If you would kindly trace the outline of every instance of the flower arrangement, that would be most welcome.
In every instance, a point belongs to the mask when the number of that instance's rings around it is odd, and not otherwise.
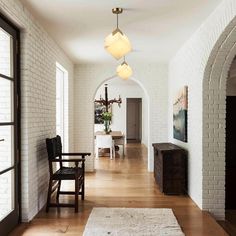
[[[112,115],[112,113],[110,112],[103,112],[102,115],[102,119],[105,121],[111,121]]]
[[[102,114],[102,118],[104,122],[104,130],[106,133],[110,133],[111,131],[110,127],[110,123],[112,115],[112,113],[110,112],[103,112]]]

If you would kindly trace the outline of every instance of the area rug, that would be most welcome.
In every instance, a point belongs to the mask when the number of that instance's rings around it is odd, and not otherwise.
[[[105,235],[114,236],[183,236],[184,234],[181,229],[171,209],[155,208],[93,208],[88,220],[84,231],[83,236],[107,236]]]

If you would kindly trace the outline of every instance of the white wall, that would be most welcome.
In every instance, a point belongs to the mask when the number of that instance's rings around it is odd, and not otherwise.
[[[177,55],[177,57],[172,60],[169,69],[169,88],[168,86],[169,94],[169,105],[168,103],[169,111],[169,141],[178,145],[188,150],[188,191],[189,195],[198,205],[200,208],[202,205],[202,149],[201,145],[202,141],[202,125],[201,119],[202,117],[201,111],[202,95],[201,79],[195,80],[192,75],[191,76],[192,71],[188,71],[189,66],[182,66],[189,63],[187,58],[183,56],[182,57]],[[186,85],[188,86],[188,101],[187,138],[188,142],[187,143],[177,140],[173,138],[173,102],[176,95],[181,88]]]
[[[112,99],[114,98],[118,99],[119,95],[121,96],[122,102],[121,106],[119,108],[118,104],[114,103],[112,106],[112,118],[111,129],[114,130],[118,130],[122,132],[126,135],[126,117],[127,113],[126,109],[127,103],[127,98],[141,98],[142,100],[142,143],[144,143],[147,147],[147,131],[145,121],[147,121],[147,113],[145,113],[145,108],[146,108],[148,104],[144,102],[146,102],[145,94],[141,87],[135,82],[128,81],[123,81],[119,78],[115,78],[105,82],[105,83],[99,87],[96,93],[95,99],[99,99],[101,95],[104,99],[105,97],[105,93],[104,84],[108,84],[108,99]],[[94,128],[95,131],[104,129],[104,125],[102,124],[96,124],[95,123]],[[120,83],[118,83],[120,82],[116,80],[121,80]]]
[[[144,95],[142,99],[142,142],[147,148],[148,146],[148,140],[149,130],[148,126],[149,128],[148,119],[148,98],[144,93]]]
[[[148,165],[149,170],[153,171],[153,152],[152,143],[161,142],[167,142],[167,98],[168,100],[167,88],[168,76],[167,78],[168,67],[164,64],[148,64],[143,62],[139,64],[134,64],[130,63],[133,69],[134,73],[133,77],[137,83],[141,86],[144,91],[148,101],[145,103],[149,105],[145,109],[145,113],[147,110],[147,121],[144,122],[148,124],[147,128],[148,132]],[[93,152],[94,113],[94,99],[97,88],[107,80],[113,77],[116,66],[115,64],[88,64],[86,65],[77,65],[75,71],[75,84],[74,88],[75,92],[75,104],[74,108],[75,116],[75,143],[78,145],[75,150],[88,151]],[[94,167],[93,157],[87,158],[86,166],[88,171],[93,171]]]
[[[29,221],[35,216],[45,203],[48,183],[48,164],[45,143],[45,138],[56,134],[56,101],[55,96],[56,60],[67,69],[69,73],[69,92],[70,96],[69,101],[70,106],[69,109],[70,113],[69,122],[70,149],[73,149],[73,90],[71,89],[73,84],[73,64],[36,20],[18,0],[0,0],[0,12],[5,15],[20,28],[21,32],[21,124],[21,160],[22,170],[21,174],[22,178],[22,217],[23,221]]]
[[[224,206],[225,194],[224,190],[225,178],[225,149],[224,151],[225,142],[224,138],[225,132],[225,92],[226,88],[224,79],[220,80],[223,77],[227,77],[227,66],[231,63],[234,56],[231,49],[235,46],[235,30],[236,0],[224,0],[217,8],[191,37],[179,51],[171,61],[169,67],[169,140],[187,149],[189,153],[189,174],[188,178],[189,182],[189,195],[197,204],[201,208],[209,211],[219,219],[224,219]],[[189,88],[188,121],[188,143],[182,143],[172,138],[172,103],[173,97],[177,90],[186,84]]]

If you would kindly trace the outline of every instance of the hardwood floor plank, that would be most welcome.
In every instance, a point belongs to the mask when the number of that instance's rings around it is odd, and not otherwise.
[[[153,173],[147,172],[147,156],[146,149],[141,144],[126,144],[126,156],[124,158],[118,154],[114,160],[110,160],[109,157],[101,157],[95,161],[96,171],[93,173],[86,173],[85,201],[79,200],[79,212],[74,214],[74,209],[61,208],[60,211],[52,207],[47,214],[43,208],[34,219],[29,223],[25,223],[18,226],[10,235],[13,236],[25,235],[23,236],[62,235],[82,235],[86,222],[93,207],[125,207],[160,208],[172,208],[173,211],[183,231],[188,236],[219,236],[228,235],[209,214],[200,210],[188,196],[183,196],[165,195],[160,192],[154,180]],[[73,202],[73,196],[65,196],[60,198],[60,202]],[[62,187],[66,189],[73,188],[73,182],[68,182]]]

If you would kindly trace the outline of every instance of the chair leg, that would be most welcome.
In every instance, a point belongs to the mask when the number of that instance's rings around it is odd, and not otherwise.
[[[85,193],[84,180],[83,181],[81,188],[82,193],[81,194],[81,199],[84,200]]]
[[[96,159],[100,158],[99,157],[99,149],[100,148],[96,147]]]
[[[52,184],[52,180],[50,177],[49,181],[48,192],[47,199],[46,212],[50,211],[49,210],[49,207],[51,203],[51,198]]]
[[[113,157],[115,158],[115,146],[114,144],[112,149],[113,153]]]
[[[113,159],[113,148],[110,148],[110,159]]]
[[[122,145],[123,147],[123,158],[125,156],[124,151],[124,144]]]
[[[78,178],[76,178],[75,181],[75,212],[78,212],[78,202],[79,188],[78,184],[79,184]]]
[[[61,185],[61,180],[58,180],[58,186],[56,198],[56,202],[59,203],[59,197]]]

